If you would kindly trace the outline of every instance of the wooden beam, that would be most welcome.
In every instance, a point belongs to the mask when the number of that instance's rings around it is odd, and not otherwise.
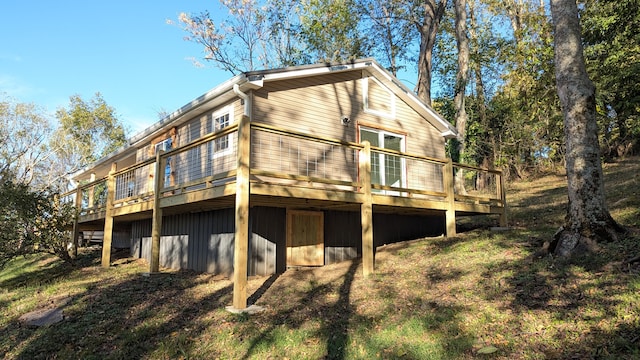
[[[455,199],[454,185],[453,166],[452,160],[448,158],[448,160],[444,167],[443,179],[447,205],[446,212],[446,236],[449,237],[456,236],[455,206],[456,206]]]
[[[238,123],[237,160],[235,215],[234,263],[233,281],[234,285],[233,290],[233,307],[240,310],[247,308],[247,277],[248,255],[249,223],[250,179],[250,118],[243,114]]]
[[[151,244],[151,258],[149,273],[155,273],[159,272],[160,243],[162,224],[162,209],[160,206],[160,195],[162,188],[164,185],[164,173],[166,158],[162,157],[163,151],[160,149],[156,154],[155,170],[154,177],[153,210],[152,221]]]
[[[348,191],[327,189],[318,189],[282,184],[273,184],[254,182],[252,185],[252,194],[264,195],[282,197],[290,197],[304,199],[329,201],[350,202],[358,203],[361,202],[361,195],[352,191]]]
[[[501,172],[498,176],[500,181],[498,183],[499,189],[498,187],[499,196],[502,201],[502,212],[500,215],[499,223],[501,227],[508,227],[507,207],[506,196],[504,176],[503,176]]]
[[[366,277],[374,273],[374,251],[372,209],[371,178],[371,147],[368,141],[363,141],[364,149],[360,150],[359,159],[359,172],[361,184],[361,191],[363,194],[363,200],[361,205],[362,248],[363,274]]]
[[[75,206],[75,215],[72,234],[73,238],[73,255],[75,259],[78,255],[78,239],[80,231],[79,226],[79,219],[82,203],[81,205],[82,199],[82,190],[77,186],[76,191],[74,204]]]
[[[115,197],[115,175],[117,164],[113,162],[111,168],[107,181],[107,191],[106,204],[105,219],[103,241],[102,257],[101,261],[102,267],[109,267],[111,258],[111,250],[113,231],[113,205]],[[92,196],[94,191],[91,191],[90,199]]]

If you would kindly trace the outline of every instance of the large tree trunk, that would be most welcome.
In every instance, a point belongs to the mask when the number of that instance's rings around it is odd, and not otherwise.
[[[420,99],[430,106],[431,104],[431,84],[432,58],[433,50],[440,21],[444,13],[448,0],[440,0],[437,4],[436,0],[426,0],[424,4],[424,16],[420,22],[416,22],[416,26],[420,36],[420,46],[418,64],[418,80],[416,88],[417,94]]]
[[[455,114],[455,124],[459,135],[458,148],[460,159],[462,159],[464,150],[466,129],[467,115],[465,107],[465,92],[468,81],[469,67],[469,42],[467,34],[467,30],[466,21],[467,17],[466,8],[466,0],[454,0],[455,10],[455,32],[457,44],[458,56],[457,62],[458,66],[456,81],[454,98]]]
[[[467,16],[466,9],[466,0],[454,0],[455,16],[455,33],[458,53],[457,62],[458,66],[454,94],[455,118],[455,124],[458,134],[456,145],[458,156],[458,161],[462,161],[464,157],[466,137],[466,131],[467,115],[465,105],[465,99],[466,87],[468,82],[469,66],[469,42],[466,23]],[[464,183],[464,172],[459,170],[456,174],[455,181],[455,185],[460,194],[466,195],[466,191]]]
[[[564,126],[566,146],[566,165],[569,197],[566,224],[563,229],[556,234],[553,250],[557,255],[568,256],[580,250],[592,250],[598,241],[615,240],[623,228],[616,223],[611,216],[606,205],[603,174],[601,164],[596,121],[595,88],[586,71],[584,59],[578,11],[575,0],[551,0],[551,10],[554,26],[555,61],[556,83],[564,117]]]

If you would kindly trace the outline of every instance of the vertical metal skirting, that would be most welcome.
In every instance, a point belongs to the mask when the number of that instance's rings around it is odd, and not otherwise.
[[[331,264],[356,258],[361,254],[361,220],[359,212],[335,211],[326,211],[324,217],[325,251],[325,264]]]
[[[233,208],[220,210],[165,216],[162,227],[160,265],[167,268],[191,269],[196,271],[228,275],[233,272],[233,255],[235,216]],[[251,209],[249,254],[248,275],[268,275],[284,271],[284,256],[278,256],[285,246],[285,210],[280,208],[267,208],[260,207]],[[142,220],[131,223],[131,257],[150,259],[150,248],[151,220]]]

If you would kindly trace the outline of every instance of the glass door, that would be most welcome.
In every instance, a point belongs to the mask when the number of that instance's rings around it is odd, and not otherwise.
[[[396,155],[384,154],[372,151],[371,156],[371,178],[372,184],[376,184],[397,187],[403,187],[406,185],[405,176],[405,164],[404,159]],[[404,136],[377,129],[365,128],[360,128],[360,141],[369,141],[372,147],[376,147],[403,152],[404,150]],[[398,191],[382,191],[373,189],[375,192],[389,194],[389,195],[398,194]]]

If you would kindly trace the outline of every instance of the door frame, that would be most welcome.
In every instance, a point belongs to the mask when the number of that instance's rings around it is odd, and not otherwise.
[[[324,212],[320,211],[309,210],[287,209],[286,216],[286,266],[323,266],[325,262],[325,255],[324,226]],[[292,258],[293,230],[294,232],[292,218],[297,215],[304,215],[318,218],[319,224],[316,234],[316,239],[319,241],[316,243],[317,249],[321,251],[321,261],[312,264],[304,263],[295,263]]]

